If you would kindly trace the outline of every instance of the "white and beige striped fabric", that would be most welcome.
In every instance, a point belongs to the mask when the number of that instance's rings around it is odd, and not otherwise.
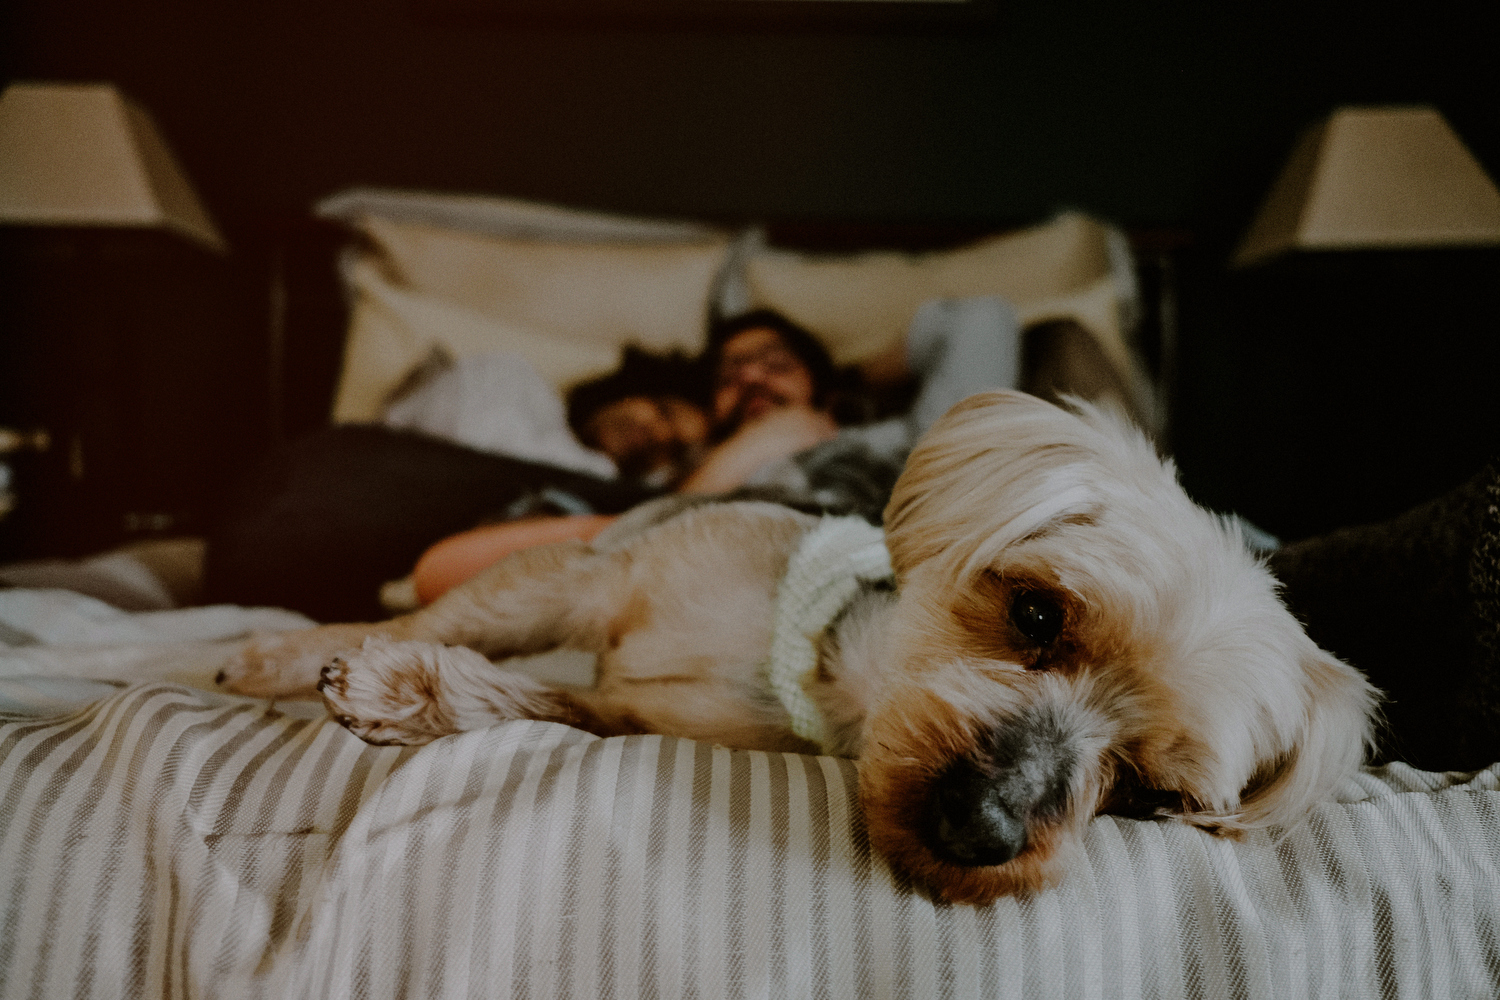
[[[226,704],[192,688],[146,682],[59,719],[16,719],[0,725],[0,991],[5,998],[98,997],[645,997],[1497,997],[1500,985],[1500,765],[1473,776],[1423,774],[1400,766],[1366,774],[1348,795],[1281,839],[1218,840],[1179,825],[1103,818],[1092,823],[1077,870],[1056,890],[983,908],[938,906],[899,882],[867,850],[848,761],[737,751],[660,737],[599,739],[560,726],[520,722],[442,740],[422,749],[371,748],[330,722],[281,716],[259,704]]]

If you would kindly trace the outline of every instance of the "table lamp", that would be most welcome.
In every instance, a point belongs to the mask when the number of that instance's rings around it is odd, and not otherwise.
[[[221,253],[228,248],[148,114],[109,84],[17,82],[0,94],[0,222],[24,225],[159,227],[170,230]]]
[[[206,490],[204,472],[228,439],[211,440],[232,398],[243,320],[226,243],[150,116],[110,83],[16,82],[0,93],[0,412],[0,427],[10,427],[10,515],[0,521],[0,549],[29,556],[38,547],[103,545],[143,532],[181,530]],[[48,441],[52,454],[34,454]]]
[[[1500,191],[1437,109],[1423,106],[1342,107],[1303,134],[1233,257],[1234,267],[1249,267],[1294,250],[1405,249],[1500,245]]]
[[[1427,106],[1340,106],[1303,133],[1221,275],[1210,276],[1196,335],[1200,380],[1183,379],[1188,431],[1198,430],[1197,444],[1178,450],[1204,502],[1234,509],[1276,534],[1293,539],[1387,518],[1455,487],[1500,449],[1500,322],[1493,304],[1500,278],[1500,191],[1438,110]]]

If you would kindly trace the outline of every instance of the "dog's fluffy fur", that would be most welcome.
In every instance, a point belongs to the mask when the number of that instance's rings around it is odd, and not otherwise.
[[[819,666],[804,686],[825,715],[826,751],[858,758],[861,797],[871,842],[892,864],[945,900],[978,903],[1043,887],[1060,876],[1087,820],[1102,811],[1168,816],[1223,834],[1295,823],[1355,771],[1367,750],[1377,695],[1359,673],[1316,647],[1278,599],[1273,578],[1243,544],[1235,527],[1192,504],[1145,437],[1111,414],[1079,404],[1069,411],[1017,392],[972,396],[945,416],[914,450],[886,511],[887,540],[899,589],[866,588],[821,642]],[[416,743],[514,718],[553,719],[604,735],[655,732],[753,749],[809,751],[763,679],[778,578],[815,517],[771,504],[668,501],[629,515],[592,545],[568,544],[520,552],[414,615],[374,625],[338,625],[261,639],[228,667],[224,681],[239,692],[282,697],[319,691],[337,720],[371,742]],[[555,687],[493,666],[492,659],[566,646],[598,653],[598,681],[591,689]]]

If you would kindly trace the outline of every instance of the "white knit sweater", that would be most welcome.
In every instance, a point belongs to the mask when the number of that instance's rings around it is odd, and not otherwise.
[[[818,665],[818,640],[858,592],[861,581],[890,580],[893,575],[882,531],[859,517],[824,517],[817,527],[804,536],[778,586],[772,646],[766,669],[769,684],[790,715],[794,732],[823,746],[826,737],[821,714],[802,686],[807,674]]]

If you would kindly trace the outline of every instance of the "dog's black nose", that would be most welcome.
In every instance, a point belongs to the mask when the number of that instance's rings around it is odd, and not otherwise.
[[[1067,808],[1068,790],[1078,759],[1064,723],[1045,707],[995,726],[973,755],[955,760],[935,781],[931,791],[931,808],[928,844],[935,854],[947,862],[968,867],[996,865],[1011,861],[1027,847],[1029,824],[1056,818]]]
[[[997,865],[1010,861],[1023,850],[1027,842],[1025,818],[1008,802],[993,777],[969,761],[961,760],[950,767],[938,780],[933,790],[934,821],[930,847],[945,860],[964,867]]]

